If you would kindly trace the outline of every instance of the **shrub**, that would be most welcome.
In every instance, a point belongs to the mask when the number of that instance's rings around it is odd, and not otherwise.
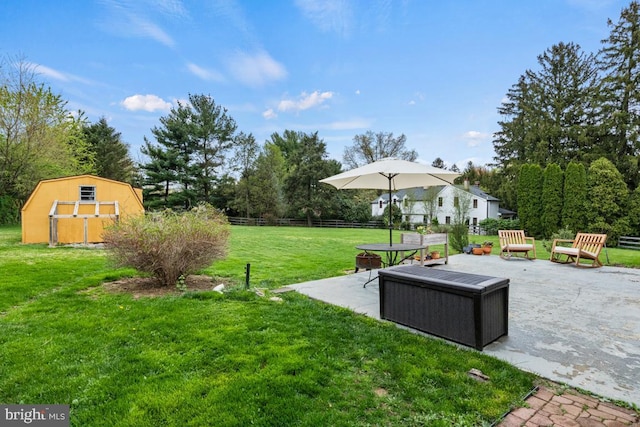
[[[518,219],[499,219],[487,218],[479,222],[480,227],[484,230],[486,235],[498,235],[498,230],[516,230],[520,229],[520,223]]]
[[[226,257],[230,227],[225,215],[208,205],[201,205],[181,215],[169,210],[144,216],[129,217],[107,228],[103,236],[104,241],[115,264],[122,267],[132,267],[139,271],[151,274],[164,286],[175,286],[180,276],[186,276],[211,265],[212,261]]]
[[[452,248],[461,253],[463,252],[463,248],[469,244],[468,233],[468,226],[465,224],[455,224],[450,228],[449,235],[449,242]]]
[[[549,252],[551,252],[554,240],[557,239],[573,240],[575,237],[575,233],[567,227],[563,227],[556,232],[552,234],[550,240],[543,240],[543,247]]]

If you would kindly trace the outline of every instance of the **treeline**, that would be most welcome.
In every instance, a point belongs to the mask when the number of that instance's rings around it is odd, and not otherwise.
[[[157,143],[146,140],[142,151],[150,161],[142,164],[144,197],[149,209],[187,209],[203,201],[225,210],[229,216],[241,216],[249,218],[261,218],[271,221],[281,217],[304,218],[310,225],[313,219],[343,219],[348,221],[365,222],[370,220],[370,205],[368,200],[359,202],[348,194],[338,192],[332,187],[319,184],[319,180],[341,172],[341,165],[338,161],[329,159],[325,144],[317,133],[306,133],[287,130],[281,134],[276,132],[262,146],[258,145],[252,134],[236,133],[237,125],[225,109],[217,105],[212,97],[205,95],[189,95],[189,103],[180,103],[166,116],[160,119],[161,125],[151,129]]]
[[[20,207],[40,179],[88,173],[128,182],[144,189],[147,209],[185,209],[205,201],[233,216],[260,218],[338,219],[362,222],[370,220],[370,203],[378,195],[371,191],[338,191],[317,181],[342,171],[341,163],[327,156],[326,146],[319,134],[287,130],[275,133],[260,145],[251,133],[240,131],[232,117],[207,94],[189,95],[189,102],[177,104],[151,131],[153,141],[145,138],[142,149],[145,161],[135,166],[118,132],[101,119],[92,125],[81,112],[69,112],[63,99],[37,80],[28,62],[0,63],[0,223],[18,222]],[[527,70],[509,90],[498,110],[502,116],[493,143],[495,154],[493,165],[483,166],[468,164],[461,175],[499,199],[502,207],[516,211],[530,234],[545,237],[559,228],[605,232],[613,236],[623,234],[640,235],[635,212],[640,181],[640,36],[640,6],[633,0],[616,21],[609,20],[610,33],[597,53],[586,53],[575,43],[558,43],[538,56],[538,69]],[[414,161],[419,153],[405,148],[406,136],[370,131],[353,137],[353,145],[345,147],[342,164],[350,168],[392,155]],[[587,178],[586,191],[579,201],[572,201],[582,190],[581,166]],[[443,159],[434,159],[433,166],[445,167]]]
[[[43,83],[39,82],[33,65],[24,60],[2,57],[0,64],[0,224],[15,224],[19,222],[21,207],[40,180],[80,174],[95,174],[109,178],[133,183],[137,183],[134,164],[129,155],[129,146],[121,141],[120,134],[108,126],[105,118],[92,125],[81,111],[72,112],[67,109],[67,102]]]
[[[520,207],[518,213],[520,224],[529,234],[539,238],[549,239],[563,228],[569,232],[560,234],[573,234],[578,232],[606,233],[610,242],[617,242],[619,236],[631,234],[638,235],[640,230],[640,186],[634,192],[629,191],[622,175],[609,160],[603,157],[591,163],[587,171],[582,163],[570,162],[564,171],[556,164],[549,164],[543,169],[539,164],[526,164],[521,167],[518,179],[517,193]]]
[[[608,20],[610,35],[602,41],[602,48],[596,53],[584,52],[579,45],[572,43],[560,43],[551,47],[538,57],[539,69],[526,71],[508,91],[506,99],[498,109],[503,119],[499,122],[500,130],[495,134],[494,147],[498,178],[492,194],[501,199],[502,204],[520,213],[522,206],[516,186],[518,173],[523,164],[539,165],[543,168],[554,163],[564,170],[572,162],[582,164],[587,168],[600,158],[607,158],[621,174],[628,189],[632,191],[638,187],[640,177],[638,160],[640,152],[640,38],[637,33],[640,26],[640,5],[634,0],[622,11],[618,21]]]

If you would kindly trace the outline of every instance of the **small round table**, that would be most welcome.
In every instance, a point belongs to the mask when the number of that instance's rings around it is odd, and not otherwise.
[[[423,252],[426,246],[418,244],[407,244],[399,243],[390,245],[385,243],[380,243],[376,244],[364,244],[356,246],[356,249],[364,251],[365,253],[378,252],[384,252],[386,255],[386,261],[382,261],[382,264],[386,267],[397,265],[403,262],[403,261],[412,257],[419,251],[421,255],[421,266],[423,261]],[[376,278],[377,276],[365,282],[364,286]],[[411,252],[408,256],[403,255],[406,252]]]

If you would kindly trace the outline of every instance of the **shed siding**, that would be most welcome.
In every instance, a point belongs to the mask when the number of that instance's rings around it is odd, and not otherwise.
[[[49,213],[54,201],[77,201],[80,197],[79,190],[80,186],[96,186],[96,201],[118,201],[121,218],[131,215],[142,214],[144,210],[140,194],[128,184],[90,175],[83,175],[42,181],[38,184],[28,200],[22,210],[22,243],[45,243],[49,241]],[[84,218],[59,218],[58,223],[58,243],[77,243],[84,242]],[[94,218],[87,219],[88,242],[94,243],[102,241],[102,233],[104,226],[113,220],[106,218]],[[95,203],[79,204],[78,214],[93,214],[95,210]],[[74,205],[59,205],[58,214],[73,214]],[[100,214],[114,214],[114,206],[104,205],[100,207]]]

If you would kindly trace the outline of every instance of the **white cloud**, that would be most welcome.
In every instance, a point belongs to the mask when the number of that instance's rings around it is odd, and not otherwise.
[[[187,66],[188,70],[193,74],[203,80],[208,81],[224,82],[225,80],[224,76],[220,73],[214,70],[206,69],[199,66],[193,63],[188,63]]]
[[[341,0],[296,0],[296,5],[301,11],[304,16],[323,32],[334,32],[346,36],[350,34],[353,14],[349,2]]]
[[[491,134],[479,132],[480,131],[467,131],[463,136],[464,138],[468,140],[468,146],[476,146],[478,145],[488,138],[491,137]]]
[[[359,89],[358,88],[355,92],[356,95],[360,95],[361,93]]]
[[[287,72],[284,66],[273,59],[267,52],[262,51],[252,55],[241,53],[232,56],[229,61],[228,66],[231,73],[237,80],[246,85],[253,87],[262,86],[272,81],[281,80],[287,76]]]
[[[31,68],[34,72],[42,75],[48,78],[64,82],[78,82],[89,85],[94,83],[87,79],[82,78],[75,75],[63,72],[39,64],[33,63],[26,63],[27,66]]]
[[[268,120],[272,119],[277,118],[277,114],[275,113],[273,109],[270,108],[262,113],[263,117]]]
[[[132,31],[135,34],[155,40],[169,47],[174,47],[175,43],[173,39],[157,25],[145,18],[135,15],[131,15],[130,18],[131,19]]]
[[[36,72],[53,79],[61,81],[68,81],[71,79],[67,75],[63,73],[45,66],[36,64],[32,64]]]
[[[415,105],[419,102],[420,102],[424,101],[425,97],[423,93],[419,92],[415,92],[413,95],[413,97],[408,103],[408,105]]]
[[[308,130],[326,130],[335,131],[350,130],[367,129],[371,128],[372,124],[370,120],[359,118],[349,120],[332,122],[326,123],[315,123],[295,124],[295,129]]]
[[[109,12],[104,20],[100,25],[105,31],[125,37],[140,37],[152,39],[164,45],[173,48],[175,45],[175,40],[146,16],[152,13],[157,12],[172,18],[181,17],[186,16],[186,12],[180,1],[168,1],[154,2],[150,4],[130,2],[119,0],[105,0],[101,3],[106,6]]]
[[[297,100],[290,99],[286,99],[279,102],[278,107],[278,111],[300,111],[309,109],[321,105],[327,100],[332,98],[333,92],[328,91],[324,92],[315,91],[309,94],[305,92],[302,93]]]
[[[125,99],[122,104],[127,110],[134,111],[142,110],[150,112],[159,111],[166,111],[171,110],[172,104],[155,95],[142,95],[136,94]]]
[[[338,121],[330,123],[326,126],[326,129],[331,130],[351,130],[368,128],[371,126],[371,122],[369,120],[361,119],[352,119],[354,120],[342,121]]]

